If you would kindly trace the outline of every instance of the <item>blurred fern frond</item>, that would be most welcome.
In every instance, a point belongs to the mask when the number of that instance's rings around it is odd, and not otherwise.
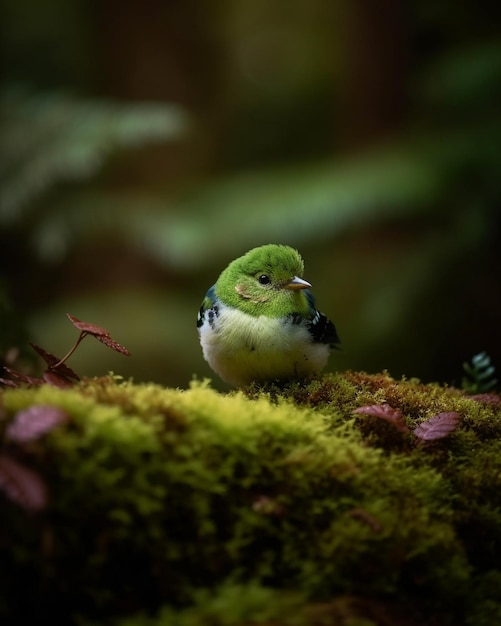
[[[477,113],[487,110],[493,104],[498,105],[500,93],[499,89],[501,78],[501,43],[497,40],[487,41],[468,46],[462,46],[452,49],[437,59],[422,80],[421,85],[422,96],[426,102],[439,106],[448,112],[454,111],[463,113],[466,106]]]
[[[495,367],[491,363],[491,358],[486,352],[482,352],[472,357],[471,363],[466,362],[462,364],[466,375],[462,382],[462,387],[466,392],[474,394],[477,393],[484,393],[490,391],[497,386],[498,381],[495,377],[496,371]]]
[[[443,180],[430,159],[425,160],[404,146],[379,149],[372,154],[343,160],[334,160],[245,172],[210,182],[177,200],[169,213],[157,211],[141,217],[131,229],[131,236],[147,243],[148,249],[166,264],[198,264],[213,256],[215,250],[227,254],[235,253],[245,248],[276,239],[294,244],[323,236],[333,236],[346,230],[397,215],[408,215],[424,209],[439,193]]]
[[[20,90],[8,90],[0,95],[0,222],[8,224],[16,221],[29,211],[36,200],[53,186],[64,181],[76,181],[88,178],[97,172],[107,157],[115,150],[140,145],[148,142],[169,140],[178,137],[186,127],[186,117],[183,111],[175,105],[148,103],[122,103],[101,99],[82,99],[63,93],[31,93]]]

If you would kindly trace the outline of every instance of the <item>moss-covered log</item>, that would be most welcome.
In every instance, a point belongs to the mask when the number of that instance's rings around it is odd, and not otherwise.
[[[377,375],[346,372],[304,384],[249,389],[224,395],[199,382],[186,391],[123,382],[112,377],[85,381],[68,390],[50,387],[4,390],[0,395],[2,455],[38,476],[48,487],[47,505],[35,513],[25,510],[21,496],[4,475],[0,509],[0,622],[27,624],[29,619],[57,623],[182,626],[314,625],[322,626],[489,625],[501,622],[501,404],[496,394],[468,397],[461,390]],[[43,436],[22,442],[8,438],[9,425],[30,406],[62,410],[66,419]],[[445,411],[460,414],[459,427],[440,439],[424,441],[415,435],[414,427]],[[360,406],[381,405],[401,411],[404,428],[375,415],[353,413]]]

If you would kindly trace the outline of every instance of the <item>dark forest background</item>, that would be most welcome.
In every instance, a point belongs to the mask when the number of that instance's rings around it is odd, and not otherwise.
[[[319,307],[337,324],[344,348],[331,358],[330,369],[389,370],[391,374],[461,384],[462,363],[484,349],[501,368],[500,316],[501,80],[500,6],[483,1],[389,0],[288,0],[213,0],[73,0],[1,0],[0,185],[0,358],[35,370],[29,355],[29,339],[62,356],[76,337],[65,312],[105,327],[133,353],[129,360],[89,340],[69,362],[80,374],[97,375],[112,370],[127,377],[185,387],[192,377],[212,375],[202,358],[195,328],[196,313],[206,290],[229,261],[256,245],[272,242],[294,244],[302,253]]]

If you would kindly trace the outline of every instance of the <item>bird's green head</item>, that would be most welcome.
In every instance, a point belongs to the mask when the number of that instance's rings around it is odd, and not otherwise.
[[[307,298],[303,290],[312,286],[302,279],[304,264],[302,258],[296,250],[288,246],[269,244],[251,250],[244,255],[232,261],[219,277],[216,286],[216,295],[227,305],[236,307],[252,316],[265,315],[271,317],[279,317],[293,313],[306,314],[309,307]]]

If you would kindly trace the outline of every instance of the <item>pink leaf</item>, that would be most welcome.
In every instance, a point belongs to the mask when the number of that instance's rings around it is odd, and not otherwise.
[[[27,442],[37,439],[68,419],[67,413],[57,407],[46,405],[34,405],[25,410],[18,412],[6,430],[6,438],[12,441],[19,442]]]
[[[416,427],[413,432],[418,438],[424,441],[431,441],[440,439],[446,437],[456,429],[460,420],[460,415],[456,412],[453,411],[449,412],[442,412],[430,418]]]
[[[494,393],[484,393],[480,394],[477,394],[465,396],[468,398],[484,404],[496,405],[501,403],[501,398],[498,394]]]
[[[400,432],[404,433],[410,431],[404,419],[401,411],[392,407],[389,404],[385,403],[383,404],[369,405],[360,407],[354,410],[354,413],[361,414],[370,415],[389,422]]]
[[[252,505],[252,509],[257,513],[267,516],[280,516],[284,514],[284,509],[282,505],[276,500],[265,495],[257,496]]]
[[[47,491],[46,486],[41,477],[35,472],[7,456],[3,455],[0,458],[0,488],[7,496],[12,501],[18,504],[27,510],[32,511],[36,511],[45,507],[47,502]]]

